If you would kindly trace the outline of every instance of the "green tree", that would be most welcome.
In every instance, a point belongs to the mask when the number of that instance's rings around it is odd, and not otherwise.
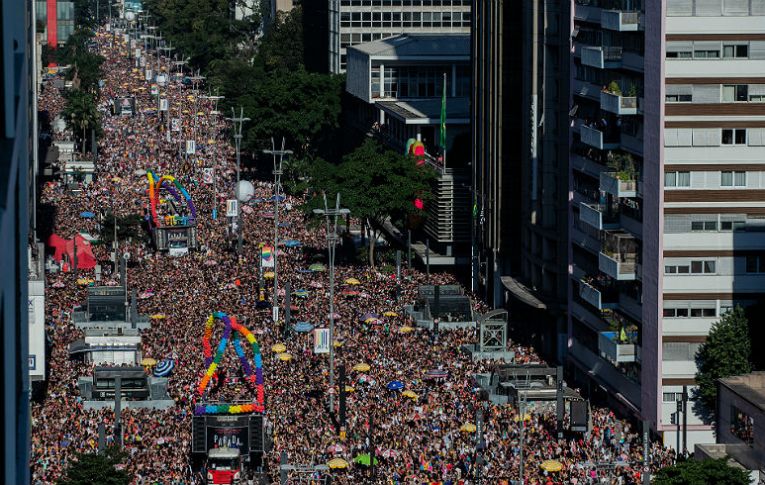
[[[428,200],[430,192],[430,182],[436,175],[429,166],[417,166],[413,158],[401,155],[388,149],[375,140],[367,139],[361,146],[343,158],[342,163],[335,167],[325,163],[316,163],[312,184],[315,190],[322,190],[328,194],[328,200],[333,201],[333,194],[340,192],[342,199],[342,205],[350,209],[352,217],[359,218],[363,223],[369,236],[368,253],[368,264],[375,266],[375,244],[383,224],[388,218],[395,219],[403,218],[407,214],[420,212],[413,203],[416,198]],[[313,199],[312,206],[317,206],[320,201]]]
[[[71,68],[67,73],[67,78],[71,80],[76,80],[77,87],[83,91],[94,92],[98,92],[98,83],[102,76],[101,68],[106,58],[90,51],[88,47],[93,36],[93,32],[86,28],[79,28],[73,32],[58,55],[58,59],[62,62],[71,66]]]
[[[258,61],[262,63],[266,70],[280,70],[295,71],[304,67],[303,33],[302,24],[302,10],[299,5],[288,12],[278,12],[276,18],[269,27],[260,44],[258,51]]]
[[[696,355],[697,370],[696,379],[697,387],[696,396],[700,406],[697,410],[709,420],[713,417],[717,398],[717,380],[728,376],[748,373],[752,371],[751,360],[751,343],[748,331],[748,320],[742,307],[736,306],[732,311],[723,315],[719,322],[715,323],[712,327],[705,343],[701,345]]]
[[[141,241],[148,242],[149,238],[148,234],[143,227],[144,220],[141,216],[136,214],[116,218],[117,232],[117,237],[120,242],[130,238]],[[107,245],[111,245],[114,240],[114,229],[115,219],[112,213],[107,213],[104,218],[100,235],[99,240]]]
[[[677,462],[675,465],[661,469],[655,475],[652,484],[657,485],[747,485],[749,481],[748,473],[742,469],[730,466],[725,459],[708,460],[699,461],[691,459]]]
[[[81,142],[81,152],[86,153],[87,137],[90,130],[95,128],[97,132],[100,131],[100,115],[98,111],[94,95],[91,93],[78,90],[74,90],[69,93],[66,99],[66,104],[62,112],[63,117],[68,126],[76,136],[82,135]]]
[[[115,467],[126,460],[126,454],[110,447],[104,454],[86,453],[78,453],[69,463],[65,473],[65,477],[61,479],[56,483],[59,485],[91,485],[95,484],[104,485],[128,485],[131,481],[131,477],[123,470],[119,470]]]
[[[250,92],[236,100],[244,109],[244,113],[253,120],[248,123],[244,147],[254,152],[270,145],[270,138],[285,136],[289,147],[293,148],[298,157],[309,153],[338,127],[341,110],[341,96],[343,88],[343,77],[311,73],[301,70],[293,72],[283,71],[275,71],[252,83]]]
[[[231,12],[229,0],[145,0],[144,7],[151,13],[153,21],[157,22],[162,34],[185,56],[190,57],[190,65],[196,69],[202,69],[206,73],[211,62],[216,59],[227,59],[238,55],[239,51],[253,44],[255,34],[260,26],[260,16],[256,14],[241,20],[234,19]]]

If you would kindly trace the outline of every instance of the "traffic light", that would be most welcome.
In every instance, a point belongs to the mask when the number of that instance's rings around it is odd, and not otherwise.
[[[671,424],[673,425],[677,425],[678,423],[678,413],[671,413]]]

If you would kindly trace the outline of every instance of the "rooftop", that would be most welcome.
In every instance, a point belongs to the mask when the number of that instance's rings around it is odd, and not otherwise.
[[[397,59],[408,58],[420,58],[425,57],[450,59],[457,58],[463,58],[467,61],[470,56],[470,34],[429,34],[423,33],[421,34],[404,34],[375,41],[348,47],[348,50],[356,50],[372,57],[393,58]]]
[[[719,379],[720,385],[726,387],[761,410],[765,412],[765,371],[757,371],[748,374]]]
[[[408,124],[440,124],[441,98],[433,98],[431,99],[414,99],[395,101],[380,101],[376,103],[382,110]],[[470,102],[469,98],[463,97],[447,98],[446,109],[446,121],[448,125],[461,124],[469,124],[470,116]]]

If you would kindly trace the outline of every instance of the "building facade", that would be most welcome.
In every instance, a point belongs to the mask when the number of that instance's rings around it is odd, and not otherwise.
[[[347,46],[370,42],[405,33],[469,33],[471,22],[471,0],[328,0],[329,71],[333,73],[344,72],[346,67]],[[313,11],[307,4],[305,13]]]
[[[413,139],[424,144],[426,161],[438,173],[433,188],[433,198],[428,204],[428,215],[423,228],[411,223],[413,252],[423,261],[430,260],[430,265],[441,267],[467,263],[457,257],[465,252],[469,243],[469,215],[470,89],[471,83],[470,60],[470,37],[466,34],[404,34],[347,48],[346,90],[350,97],[349,106],[353,125],[364,135],[376,137],[399,153],[405,153]],[[440,121],[444,89],[445,94],[446,151],[440,147]]]
[[[759,268],[760,256],[765,250],[762,182],[765,150],[765,0],[671,0],[644,3],[638,0],[575,0],[574,7],[572,78],[571,209],[571,282],[569,355],[583,376],[604,387],[614,401],[650,422],[668,445],[674,445],[677,431],[670,418],[683,385],[694,386],[695,354],[713,323],[734,306],[760,302],[765,286],[765,267]],[[712,426],[693,414],[688,415],[688,446],[713,440]]]
[[[26,2],[2,2],[0,19],[2,36],[2,47],[0,51],[0,64],[2,68],[2,82],[0,88],[0,150],[3,158],[0,167],[0,271],[4,275],[0,280],[0,332],[2,332],[3,362],[0,384],[2,418],[0,428],[3,444],[0,448],[0,482],[5,483],[29,483],[29,466],[30,430],[28,348],[28,250],[31,219],[29,212],[30,187],[33,183],[33,165],[31,161],[35,140],[33,136],[32,72],[34,68],[33,47],[33,16],[31,6]]]
[[[70,0],[35,0],[35,13],[36,19],[41,25],[42,29],[38,29],[38,32],[45,32],[48,45],[56,46],[65,44],[74,30],[75,25],[74,14],[74,2]]]
[[[568,132],[568,105],[559,101],[568,99],[568,41],[569,11],[566,2],[527,0],[510,7],[507,2],[474,2],[472,37],[473,82],[472,97],[473,200],[471,272],[472,288],[495,307],[511,307],[517,332],[526,333],[550,360],[562,360],[566,333],[564,312],[567,299],[567,212],[568,182],[566,177],[568,157],[566,139]]]

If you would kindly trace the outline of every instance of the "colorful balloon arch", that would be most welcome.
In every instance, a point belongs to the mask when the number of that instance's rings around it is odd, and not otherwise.
[[[195,406],[195,415],[212,414],[235,414],[255,412],[264,412],[264,384],[262,366],[262,358],[259,345],[255,337],[248,329],[237,322],[236,317],[228,315],[222,312],[215,312],[208,317],[202,341],[204,358],[207,371],[200,381],[197,390],[199,397],[203,396],[208,385],[213,376],[217,374],[218,367],[223,357],[229,339],[231,339],[247,380],[255,385],[257,394],[255,402],[251,404],[242,404],[238,405],[226,404],[216,405],[212,404]],[[224,323],[224,329],[222,338],[218,345],[214,357],[212,351],[211,340],[214,324],[217,319]],[[240,337],[245,339],[253,347],[255,371],[248,361],[241,344]]]
[[[193,223],[196,218],[196,210],[191,197],[188,192],[180,183],[176,178],[170,175],[166,175],[159,177],[151,171],[147,171],[147,177],[149,184],[149,196],[152,221],[156,227],[161,227],[161,220],[157,213],[157,205],[159,204],[160,194],[162,188],[166,189],[174,198],[179,203],[184,201],[192,214],[188,222]]]

